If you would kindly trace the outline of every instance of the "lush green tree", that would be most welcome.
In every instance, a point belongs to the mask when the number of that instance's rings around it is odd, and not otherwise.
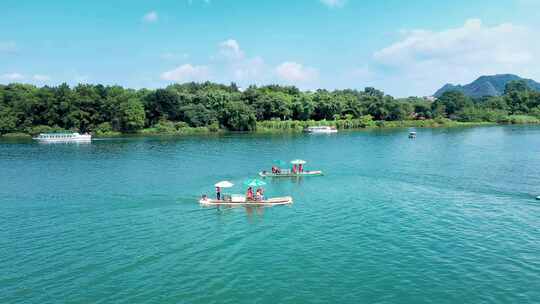
[[[258,120],[270,120],[276,118],[280,119],[285,120],[291,117],[293,113],[292,108],[292,96],[282,92],[266,91],[268,92],[263,92],[255,102],[250,105],[254,108],[256,112],[256,116]]]
[[[200,127],[207,126],[215,122],[216,114],[212,111],[208,109],[202,104],[191,104],[181,108],[181,117],[182,121],[187,122],[190,126],[195,127]]]
[[[472,100],[459,91],[447,91],[442,94],[433,104],[432,109],[436,110],[435,109],[441,105],[443,105],[446,113],[449,116],[455,115],[458,112],[464,109],[464,108],[472,106]]]
[[[366,87],[364,90],[364,95],[375,97],[379,99],[382,99],[385,93],[372,87]]]
[[[388,111],[388,115],[387,119],[390,120],[404,120],[408,119],[412,111],[412,106],[408,103],[391,100],[391,101],[387,102],[385,105]]]
[[[3,134],[11,132],[16,130],[17,126],[17,117],[15,113],[9,108],[6,107],[2,108],[0,106],[0,135]]]
[[[336,114],[340,115],[342,110],[341,106],[334,98],[331,93],[325,90],[318,90],[313,96],[313,101],[315,106],[313,114],[313,118],[316,120],[321,120],[325,119],[328,120],[332,120]]]
[[[145,112],[143,104],[138,98],[132,97],[127,100],[120,105],[120,119],[122,131],[130,132],[134,132],[144,127],[145,121]]]
[[[508,95],[512,92],[527,92],[531,90],[525,80],[515,80],[508,82],[505,86],[504,95]]]
[[[65,83],[64,83],[55,89],[55,101],[54,110],[57,114],[58,120],[58,125],[67,128],[73,127],[73,117],[68,117],[68,114],[71,112],[75,97],[70,87]]]
[[[308,120],[312,117],[313,113],[314,113],[315,107],[311,94],[304,94],[294,98],[291,106],[292,114],[292,118],[295,120],[299,120],[303,121]]]
[[[443,103],[439,103],[435,102],[431,104],[431,110],[433,118],[442,118],[446,116],[446,108],[444,104]]]
[[[433,118],[432,110],[430,104],[426,102],[414,102],[416,103],[412,104],[414,113],[417,118],[424,119],[428,119]]]
[[[180,108],[186,104],[186,103],[181,102],[190,95],[183,95],[182,98],[176,89],[170,87],[166,89],[158,89],[152,93],[148,94],[145,99],[144,104],[149,125],[153,125],[162,118],[173,120],[179,118]]]
[[[220,118],[220,123],[226,128],[230,130],[237,131],[250,131],[255,130],[256,126],[256,118],[251,108],[245,104],[239,101],[233,101],[226,104],[219,114]]]
[[[89,84],[80,84],[74,88],[73,92],[75,96],[74,101],[75,114],[77,118],[78,124],[75,126],[80,130],[85,132],[94,129],[99,124],[103,122],[102,114],[104,111],[104,104],[101,89],[96,88],[96,86]]]
[[[503,98],[505,98],[505,102],[508,104],[509,110],[512,114],[524,114],[528,112],[530,108],[526,105],[529,103],[529,92],[525,91],[511,91]]]
[[[341,113],[343,115],[350,115],[355,118],[361,117],[366,111],[365,103],[364,105],[356,92],[348,90],[343,91],[339,91],[334,93],[336,97],[337,101],[342,106]]]
[[[255,129],[257,120],[286,120],[289,127],[296,128],[301,125],[294,121],[320,120],[336,120],[340,127],[346,127],[375,125],[374,121],[441,118],[446,117],[463,121],[508,121],[507,114],[525,114],[540,117],[540,93],[529,89],[525,82],[509,82],[503,96],[481,98],[472,100],[459,92],[446,92],[434,102],[418,97],[395,99],[379,90],[369,87],[362,90],[333,90],[301,91],[293,86],[270,85],[261,87],[251,86],[241,93],[236,84],[224,85],[209,82],[174,84],[162,89],[153,90],[145,89],[136,90],[115,86],[81,84],[72,88],[66,84],[53,87],[45,86],[40,88],[25,84],[0,85],[0,133],[15,132],[26,132],[31,133],[65,129],[94,132],[102,134],[113,131],[134,132],[144,127],[149,127],[166,132],[176,132],[186,127],[206,127],[215,131],[220,127],[232,130],[246,131]]]
[[[491,96],[493,97],[489,97],[481,103],[485,108],[492,109],[498,109],[507,111],[509,108],[505,98],[500,96]]]
[[[368,106],[367,113],[370,115],[376,120],[386,120],[389,116],[389,111],[384,101],[382,99],[371,103],[370,102]]]

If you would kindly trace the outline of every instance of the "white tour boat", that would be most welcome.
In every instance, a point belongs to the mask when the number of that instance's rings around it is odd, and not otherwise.
[[[325,126],[313,126],[311,127],[307,127],[304,131],[308,133],[314,133],[312,134],[321,133],[327,134],[332,133],[337,133],[338,131],[335,127]]]
[[[71,132],[67,133],[43,133],[39,134],[39,136],[32,138],[35,140],[42,142],[90,142],[91,140],[91,135],[89,134],[82,134],[82,135],[76,132],[71,133]]]

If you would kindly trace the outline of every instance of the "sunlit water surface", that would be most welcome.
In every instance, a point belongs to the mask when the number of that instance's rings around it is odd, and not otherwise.
[[[90,144],[45,144],[0,140],[0,303],[279,303],[540,303],[540,202],[534,199],[540,192],[540,127],[509,126],[458,129],[419,129],[416,140],[407,139],[407,130],[344,132],[332,136],[238,134],[222,136],[170,138],[132,138],[96,140]],[[267,180],[266,195],[292,195],[294,205],[262,209],[203,209],[196,202],[201,193],[213,194],[215,182],[227,179],[239,185],[262,169],[269,169],[273,160],[290,160],[294,158],[307,159],[307,169],[322,169],[326,176],[299,179]],[[240,185],[231,192],[244,192]]]

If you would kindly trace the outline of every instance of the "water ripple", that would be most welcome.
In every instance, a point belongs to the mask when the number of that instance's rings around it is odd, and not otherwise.
[[[539,127],[495,127],[491,128],[419,130],[416,141],[407,140],[405,130],[348,132],[332,136],[316,137],[301,135],[238,135],[174,138],[128,138],[98,141],[85,146],[0,143],[0,267],[0,303],[84,302],[101,303],[300,303],[394,303],[533,303],[540,302],[538,283],[540,279],[540,204],[533,199],[538,194],[540,155],[535,147],[540,146]],[[276,159],[307,158],[310,168],[325,170],[326,177],[291,180],[268,180],[267,195],[291,194],[295,200],[294,205],[270,208],[200,208],[195,200],[203,193],[212,193],[212,182],[226,178],[239,185]],[[232,192],[243,192],[242,187],[235,187]]]

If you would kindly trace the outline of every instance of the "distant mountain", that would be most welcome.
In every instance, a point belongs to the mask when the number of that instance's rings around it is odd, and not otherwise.
[[[530,88],[537,91],[540,91],[540,83],[537,82],[531,79],[525,79],[513,74],[496,74],[498,75],[482,76],[469,84],[463,85],[459,85],[447,84],[445,85],[434,93],[434,97],[440,97],[444,92],[454,90],[461,91],[467,96],[475,98],[486,96],[498,96],[504,94],[505,85],[509,82],[515,80],[525,80]]]

